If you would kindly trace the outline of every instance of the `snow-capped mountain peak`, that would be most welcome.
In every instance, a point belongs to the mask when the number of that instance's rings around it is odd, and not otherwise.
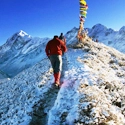
[[[39,38],[34,38],[29,35],[25,32],[21,30],[22,31],[17,32],[13,35],[7,41],[2,47],[1,45],[0,52],[0,70],[4,72],[10,76],[11,77],[13,77],[23,70],[30,67],[31,66],[40,61],[43,55],[43,47],[44,49],[46,42],[50,39],[46,38],[45,39]]]
[[[92,29],[93,30],[95,31],[93,32],[99,32],[103,31],[103,33],[106,29],[107,31],[107,27],[101,24],[97,24],[93,26]]]
[[[30,38],[30,35],[29,35],[25,32],[22,30],[20,30],[20,32],[18,34],[23,37],[28,35]]]
[[[7,52],[8,51],[13,47],[13,48],[18,49],[21,47],[22,47],[28,42],[32,39],[32,37],[22,30],[18,31],[20,32],[17,32],[11,36],[11,37],[7,39],[6,43],[2,46],[0,48],[0,54],[3,55],[3,53]]]
[[[16,33],[11,37],[7,40],[7,44],[12,45],[13,45],[13,44],[18,42],[19,43],[23,43],[24,41],[24,43],[32,38],[31,37],[30,35],[29,35],[25,32],[21,30],[20,31]]]

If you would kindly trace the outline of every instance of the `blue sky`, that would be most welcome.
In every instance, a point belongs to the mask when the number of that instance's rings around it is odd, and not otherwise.
[[[14,34],[14,33],[19,31],[22,30],[34,37],[37,36],[42,38],[45,37],[53,37],[53,35],[59,35],[61,31],[65,34],[66,32],[70,30],[74,27],[79,27],[79,0],[0,0],[0,45],[4,44],[8,38]],[[86,0],[89,7],[85,24],[86,29],[87,28],[92,28],[95,24],[100,23],[104,25],[109,28],[114,28],[112,29],[118,30],[123,26],[125,26],[125,0]]]

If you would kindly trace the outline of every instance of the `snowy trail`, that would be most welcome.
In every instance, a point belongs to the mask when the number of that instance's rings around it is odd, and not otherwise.
[[[81,80],[82,80],[83,74],[83,69],[84,69],[83,65],[80,65],[80,64],[77,60],[78,55],[76,55],[81,53],[81,50],[76,51],[76,50],[69,49],[65,56],[66,56],[66,59],[67,60],[63,61],[65,65],[64,64],[63,77],[63,83],[57,96],[57,98],[54,105],[50,111],[49,110],[49,114],[48,125],[61,125],[66,124],[67,118],[72,122],[72,118],[74,118],[75,117],[75,113],[77,109],[77,107],[76,106],[79,99],[79,94],[77,92],[78,87],[80,79]],[[73,114],[74,114],[74,116],[69,116]],[[69,113],[72,112],[71,114]],[[81,73],[81,77],[80,75]]]
[[[58,90],[57,88],[53,86],[54,87],[50,88],[46,93],[43,94],[44,99],[43,97],[42,99],[38,101],[36,105],[34,105],[33,110],[34,108],[32,119],[29,125],[47,125],[48,115],[47,117],[48,112],[53,106],[57,96]]]
[[[35,124],[40,125],[47,125],[48,119],[48,113],[50,109],[51,111],[51,109],[54,105],[56,98],[57,100],[58,91],[59,93],[59,88],[55,87],[55,85],[53,85],[47,90],[48,91],[43,94],[43,98],[37,102],[37,104],[33,106],[33,110],[32,119],[29,125],[37,125]],[[64,74],[67,69],[68,69],[67,64],[67,57],[65,54],[63,57],[62,71],[61,74],[61,82],[63,82],[64,78]]]

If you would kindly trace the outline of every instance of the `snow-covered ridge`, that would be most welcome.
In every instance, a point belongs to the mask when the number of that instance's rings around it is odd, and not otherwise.
[[[80,124],[89,125],[101,124],[112,125],[125,125],[125,83],[124,79],[125,75],[125,55],[114,49],[106,46],[100,43],[96,43],[90,40],[89,42],[85,43],[76,44],[73,48],[68,48],[68,52],[67,52],[63,61],[65,62],[67,68],[64,72],[63,81],[64,82],[59,91],[58,89],[52,87],[53,79],[52,71],[49,59],[45,58],[39,63],[15,76],[14,78],[8,81],[1,82],[0,87],[1,88],[0,95],[1,95],[0,102],[1,107],[0,112],[1,115],[0,120],[1,125],[9,124],[14,125],[27,125],[35,123],[47,125],[57,125],[61,124],[76,125]]]

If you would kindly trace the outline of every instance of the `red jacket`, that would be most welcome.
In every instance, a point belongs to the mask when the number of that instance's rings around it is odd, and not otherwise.
[[[47,43],[45,51],[47,56],[54,55],[58,54],[56,55],[62,55],[62,52],[66,52],[67,50],[66,46],[63,41],[58,38],[54,38]]]

